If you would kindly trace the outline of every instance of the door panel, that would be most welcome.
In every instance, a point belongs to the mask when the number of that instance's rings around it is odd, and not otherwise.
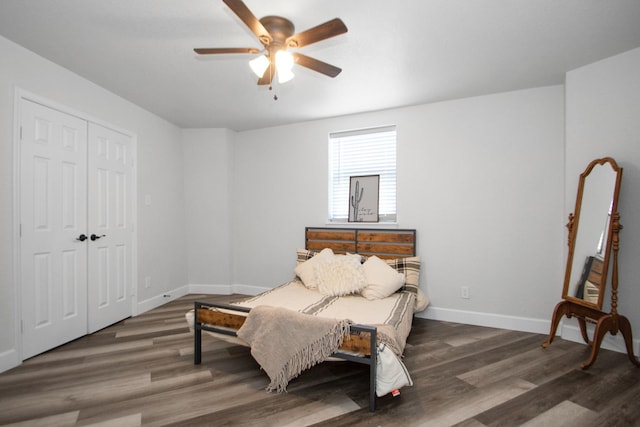
[[[123,134],[22,98],[21,105],[20,187],[21,242],[20,247],[20,271],[22,305],[23,359],[30,357],[129,317],[132,311],[133,261],[133,176],[132,139]]]
[[[23,355],[25,359],[86,334],[87,316],[87,241],[82,242],[76,238],[86,232],[87,204],[86,169],[87,147],[87,125],[85,121],[24,99],[21,105],[21,127],[22,131],[20,160],[21,264],[20,268],[22,300]]]
[[[91,123],[89,127],[88,169],[89,201],[89,232],[98,238],[89,242],[88,264],[89,276],[96,279],[95,286],[90,286],[88,295],[89,309],[89,333],[93,332],[130,316],[132,311],[131,299],[133,282],[132,278],[133,232],[131,219],[133,202],[132,183],[133,185],[132,142],[130,137],[99,125]]]

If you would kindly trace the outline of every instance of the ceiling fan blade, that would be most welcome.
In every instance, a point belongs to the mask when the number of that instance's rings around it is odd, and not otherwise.
[[[260,49],[254,48],[195,48],[194,51],[199,54],[226,54],[243,53],[247,53],[252,54],[260,52]]]
[[[257,84],[260,85],[267,85],[271,84],[273,77],[273,73],[268,72],[271,70],[267,69],[264,74],[263,77],[259,78]]]
[[[348,32],[347,28],[341,19],[336,18],[334,19],[302,32],[291,36],[287,38],[287,45],[291,47],[301,47],[327,39]]]
[[[243,1],[239,0],[222,0],[245,24],[258,38],[263,45],[266,45],[272,42],[272,37],[263,25],[244,3]]]
[[[333,78],[337,76],[343,69],[336,67],[332,65],[300,53],[294,52],[296,53],[292,53],[295,63],[315,71]]]

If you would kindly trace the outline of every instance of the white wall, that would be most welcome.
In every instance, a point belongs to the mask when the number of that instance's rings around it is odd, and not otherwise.
[[[326,216],[327,134],[332,131],[388,124],[398,124],[398,201],[399,227],[418,229],[418,249],[424,264],[421,286],[433,300],[426,317],[547,333],[552,310],[561,297],[566,255],[566,216],[573,210],[578,176],[591,159],[612,155],[624,169],[620,208],[624,229],[621,234],[619,311],[629,318],[637,335],[640,331],[640,315],[634,304],[640,297],[636,283],[640,273],[640,226],[640,174],[640,52],[639,48],[568,73],[565,94],[561,86],[528,90],[244,132],[237,135],[232,183],[233,282],[266,289],[289,279],[294,265],[293,247],[303,245],[303,226],[324,226]],[[565,319],[559,332],[565,338],[582,341],[572,320]],[[604,347],[622,349],[621,337],[606,337]],[[459,299],[460,285],[472,288],[470,300]]]
[[[186,233],[188,252],[188,281],[191,292],[209,292],[211,286],[215,286],[217,292],[223,293],[232,282],[231,273],[231,258],[230,185],[230,177],[233,159],[233,131],[221,129],[190,129],[182,131],[183,148]]]
[[[640,51],[636,50],[571,72],[567,77],[566,153],[563,85],[486,96],[236,133],[224,130],[182,130],[76,75],[0,37],[0,171],[0,331],[0,371],[15,360],[17,343],[12,238],[13,95],[15,86],[133,132],[138,136],[138,299],[141,310],[163,303],[163,293],[177,294],[203,286],[243,286],[247,289],[271,288],[292,277],[295,260],[294,248],[304,246],[304,226],[325,226],[327,206],[327,134],[333,131],[392,124],[398,128],[398,227],[418,229],[418,254],[424,259],[420,285],[433,301],[426,317],[542,332],[546,334],[553,307],[560,298],[566,248],[565,216],[573,209],[577,176],[592,158],[611,154],[625,168],[620,207],[624,229],[621,236],[620,279],[622,296],[620,311],[629,316],[638,331],[640,315],[632,309],[640,291],[632,286],[639,274],[640,228],[636,227],[640,214],[640,160],[637,119],[640,99]],[[470,286],[471,299],[460,299],[460,286]],[[144,277],[151,277],[151,287],[144,287]]]
[[[565,212],[573,212],[579,175],[592,159],[612,156],[623,169],[619,207],[620,221],[624,228],[620,233],[619,272],[619,297],[618,312],[629,318],[637,338],[640,333],[640,312],[637,307],[640,300],[640,289],[638,280],[640,274],[640,191],[640,48],[570,71],[566,77],[566,195]],[[617,346],[623,348],[622,343],[618,341]],[[606,302],[611,298],[608,292]]]
[[[564,229],[563,195],[564,183],[564,99],[562,85],[290,125],[237,133],[234,151],[235,157],[232,181],[233,267],[232,275],[236,283],[269,288],[291,278],[295,260],[294,248],[304,246],[304,226],[325,226],[327,207],[327,134],[334,131],[396,123],[398,132],[398,208],[399,228],[417,228],[419,254],[423,260],[421,285],[433,302],[426,315],[430,317],[548,332],[548,325],[554,305],[560,296],[563,273]],[[460,299],[460,286],[470,286],[471,299]]]
[[[16,326],[18,318],[16,286],[14,282],[13,237],[13,145],[14,95],[16,87],[136,134],[138,143],[138,255],[138,267],[137,300],[141,309],[164,302],[163,293],[186,285],[186,267],[185,222],[183,206],[183,173],[181,159],[181,134],[180,129],[125,100],[5,39],[0,36],[0,55],[2,62],[0,69],[0,207],[0,310],[0,372],[19,363],[19,337]],[[154,279],[150,288],[144,288],[142,278],[150,274]],[[143,195],[151,195],[152,204],[146,207],[142,201]]]

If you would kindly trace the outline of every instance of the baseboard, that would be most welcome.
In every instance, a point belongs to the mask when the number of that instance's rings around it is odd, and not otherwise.
[[[189,294],[200,294],[223,295],[229,295],[233,293],[232,289],[232,285],[224,285],[202,284],[189,284],[188,286]]]
[[[545,320],[512,316],[501,315],[490,313],[474,312],[441,308],[429,306],[424,312],[416,314],[416,317],[458,323],[535,333],[543,334],[548,336],[551,324],[551,320]],[[585,344],[580,331],[578,325],[567,319],[563,319],[558,329],[556,336],[569,341]],[[606,334],[602,343],[601,348],[623,353],[627,353],[623,337],[619,334],[615,335]],[[640,354],[640,340],[633,339],[633,350],[636,355]],[[587,325],[589,337],[593,337],[593,325]]]
[[[269,288],[245,285],[225,285],[203,284],[189,284],[139,302],[136,307],[136,311],[135,316],[165,304],[173,300],[188,294],[230,295],[236,293],[246,295],[256,295],[271,289]]]
[[[136,307],[136,312],[133,316],[141,314],[154,308],[158,307],[178,298],[188,294],[189,290],[188,286],[183,286],[170,291],[168,291],[143,301],[139,301]]]
[[[476,312],[442,308],[430,306],[424,312],[415,314],[418,317],[435,320],[489,327],[535,333],[548,334],[550,326],[550,320],[545,320],[480,312]]]
[[[0,373],[4,372],[15,367],[19,366],[22,362],[16,349],[11,349],[0,353]]]
[[[575,323],[564,318],[560,326],[559,326],[557,335],[566,340],[579,343],[586,345],[582,337],[579,326]],[[600,348],[602,348],[622,353],[627,353],[624,339],[621,333],[614,335],[607,333],[604,337]],[[633,339],[632,345],[635,356],[640,354],[640,340],[636,339]],[[595,325],[587,324],[587,332],[589,337],[593,338]]]

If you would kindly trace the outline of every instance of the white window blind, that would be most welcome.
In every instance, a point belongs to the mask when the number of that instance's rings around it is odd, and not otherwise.
[[[396,126],[390,126],[381,127],[341,132],[334,132],[329,134],[329,222],[347,222],[349,209],[349,188],[351,176],[374,175],[380,175],[379,192],[379,222],[396,222]]]

